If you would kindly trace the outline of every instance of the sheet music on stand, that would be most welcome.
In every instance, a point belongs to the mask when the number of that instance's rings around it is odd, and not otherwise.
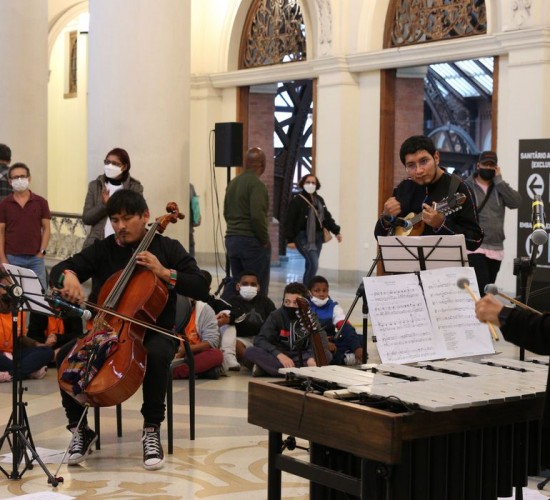
[[[401,274],[364,278],[364,286],[374,333],[377,339],[377,348],[382,362],[408,363],[495,353],[488,327],[475,318],[475,303],[467,292],[457,286],[457,280],[467,277],[473,291],[480,296],[474,269],[467,266],[465,242],[463,234],[454,236],[382,237],[378,238],[385,270]]]
[[[52,311],[44,297],[40,281],[36,274],[32,270],[18,266],[7,264],[2,264],[2,265],[14,283],[22,287],[24,292],[23,301],[25,307],[22,309],[49,315],[53,315]]]
[[[464,267],[468,265],[464,234],[459,235],[447,235],[439,236],[435,235],[423,236],[381,236],[377,238],[380,249],[384,271],[390,273],[398,273],[411,272],[448,267]]]

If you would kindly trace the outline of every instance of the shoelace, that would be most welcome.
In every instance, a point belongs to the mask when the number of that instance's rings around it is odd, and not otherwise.
[[[156,455],[160,455],[160,442],[159,437],[156,431],[145,431],[143,439],[145,454],[147,456]]]
[[[84,443],[84,431],[82,430],[78,430],[73,433],[73,437],[71,445],[70,452],[72,453],[77,450],[82,452],[82,448]]]

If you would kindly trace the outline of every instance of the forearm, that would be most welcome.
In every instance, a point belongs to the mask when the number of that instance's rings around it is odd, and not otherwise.
[[[541,315],[515,308],[510,314],[506,325],[501,328],[502,334],[506,340],[535,353],[545,355],[550,354],[550,314],[546,313]]]
[[[51,234],[51,229],[50,222],[51,221],[47,220],[47,223],[44,224],[43,227],[41,239],[40,251],[45,250],[47,249]]]
[[[5,224],[1,224],[3,225],[0,225],[0,263],[8,263],[7,258],[5,252]]]

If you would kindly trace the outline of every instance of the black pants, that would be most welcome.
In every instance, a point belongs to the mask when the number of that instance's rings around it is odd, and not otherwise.
[[[469,265],[474,268],[481,296],[485,295],[485,286],[488,284],[494,284],[501,265],[501,261],[488,258],[484,254],[478,253],[468,255]]]
[[[145,423],[159,425],[165,419],[165,400],[169,375],[170,365],[175,355],[177,347],[177,340],[162,334],[154,332],[146,332],[144,339],[144,345],[147,350],[147,364],[142,388],[143,396],[143,402],[141,410]],[[62,403],[70,426],[76,425],[82,415],[83,407],[71,396],[61,389]],[[57,369],[77,341],[75,340],[61,347],[57,357]],[[87,423],[85,418],[84,423]]]

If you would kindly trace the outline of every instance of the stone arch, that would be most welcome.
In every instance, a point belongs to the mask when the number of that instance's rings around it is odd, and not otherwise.
[[[387,10],[384,38],[384,47],[387,48],[404,46],[478,35],[487,33],[487,20],[485,0],[457,0],[441,5],[429,7],[412,4],[401,0],[391,0]],[[403,16],[398,24],[395,17],[399,15]],[[409,11],[413,11],[417,16],[409,16]],[[408,22],[413,19],[413,23]]]
[[[307,58],[312,59],[322,55],[326,55],[330,52],[332,41],[332,17],[330,0],[299,0],[301,10],[306,30]],[[220,38],[226,50],[221,52],[220,66],[228,71],[238,70],[239,53],[242,35],[249,10],[255,0],[243,0],[235,9],[228,13],[221,38]]]
[[[51,20],[48,27],[48,61],[50,58],[53,47],[58,37],[62,32],[68,23],[80,15],[89,11],[89,4],[88,0],[80,0],[73,5],[60,12],[55,16]]]

